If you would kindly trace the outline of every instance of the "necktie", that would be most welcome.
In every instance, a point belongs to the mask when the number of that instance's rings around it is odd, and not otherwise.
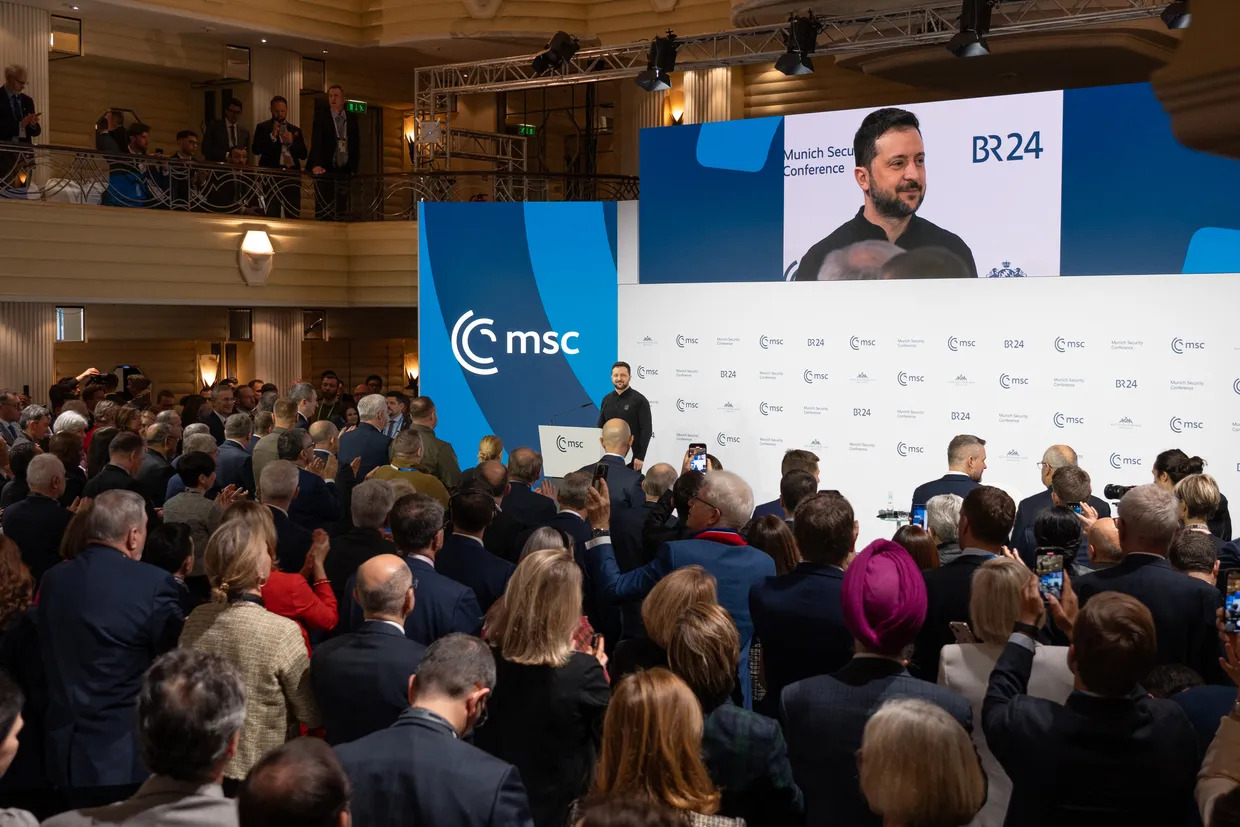
[[[229,149],[238,145],[237,140],[236,125],[229,125]]]
[[[10,94],[11,105],[16,119],[19,124],[23,118],[22,109],[20,99],[16,94]]]

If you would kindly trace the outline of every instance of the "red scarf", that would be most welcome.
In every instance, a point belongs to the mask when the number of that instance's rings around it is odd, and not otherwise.
[[[744,538],[739,533],[729,529],[715,529],[713,530],[706,530],[695,535],[692,539],[699,540],[705,540],[719,543],[731,546],[743,546],[748,545]]]

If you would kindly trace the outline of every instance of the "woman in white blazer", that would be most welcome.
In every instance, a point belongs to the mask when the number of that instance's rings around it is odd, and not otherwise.
[[[972,579],[970,611],[972,632],[979,642],[950,645],[942,649],[938,683],[964,696],[972,705],[974,725],[972,736],[988,778],[988,796],[984,807],[970,823],[970,827],[1002,827],[1011,793],[1011,781],[989,749],[981,726],[983,702],[991,673],[1019,615],[1020,593],[1030,574],[1029,569],[1018,561],[1006,558],[993,558],[977,569]],[[1068,647],[1038,645],[1036,651],[1027,694],[1063,704],[1073,689],[1074,676],[1068,665]]]

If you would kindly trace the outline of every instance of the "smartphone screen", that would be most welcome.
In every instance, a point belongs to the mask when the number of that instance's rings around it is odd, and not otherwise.
[[[1053,595],[1057,598],[1061,597],[1063,584],[1063,557],[1056,553],[1039,553],[1036,559],[1036,573],[1039,579],[1039,589],[1044,597]]]
[[[690,455],[690,469],[695,471],[704,472],[707,470],[706,447],[705,443],[692,443],[689,445]]]
[[[910,521],[912,525],[926,529],[926,505],[914,505],[913,508]]]
[[[1227,577],[1227,586],[1225,602],[1225,611],[1226,615],[1225,624],[1226,631],[1233,633],[1240,632],[1240,571],[1230,571]]]
[[[599,484],[600,480],[606,480],[608,475],[609,467],[606,463],[598,463],[595,467],[592,481],[592,485],[596,490],[600,488]]]
[[[1074,512],[1079,515],[1083,513],[1082,507],[1081,503],[1073,503],[1071,506]]]

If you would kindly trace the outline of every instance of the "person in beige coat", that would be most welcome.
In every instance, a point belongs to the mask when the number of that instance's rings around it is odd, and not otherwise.
[[[260,592],[271,571],[271,559],[263,537],[253,534],[244,521],[224,523],[211,537],[205,555],[205,569],[212,587],[213,602],[199,607],[187,618],[179,645],[221,655],[235,664],[242,675],[246,697],[246,717],[237,749],[225,772],[226,790],[240,782],[263,755],[298,734],[298,723],[312,729],[321,725],[309,675],[309,660],[300,627],[293,621],[265,610]]]
[[[964,696],[971,704],[975,723],[982,720],[982,708],[991,673],[1019,617],[1021,591],[1030,576],[1029,569],[1016,559],[997,557],[984,562],[975,572],[972,581],[970,612],[973,642],[944,646],[941,654],[938,683]],[[1075,679],[1068,665],[1068,647],[1040,645],[1036,647],[1028,694],[1063,704],[1072,691]],[[988,779],[988,793],[985,805],[968,827],[1003,827],[1012,788],[1011,781],[989,749],[980,723],[974,724],[972,736]]]

